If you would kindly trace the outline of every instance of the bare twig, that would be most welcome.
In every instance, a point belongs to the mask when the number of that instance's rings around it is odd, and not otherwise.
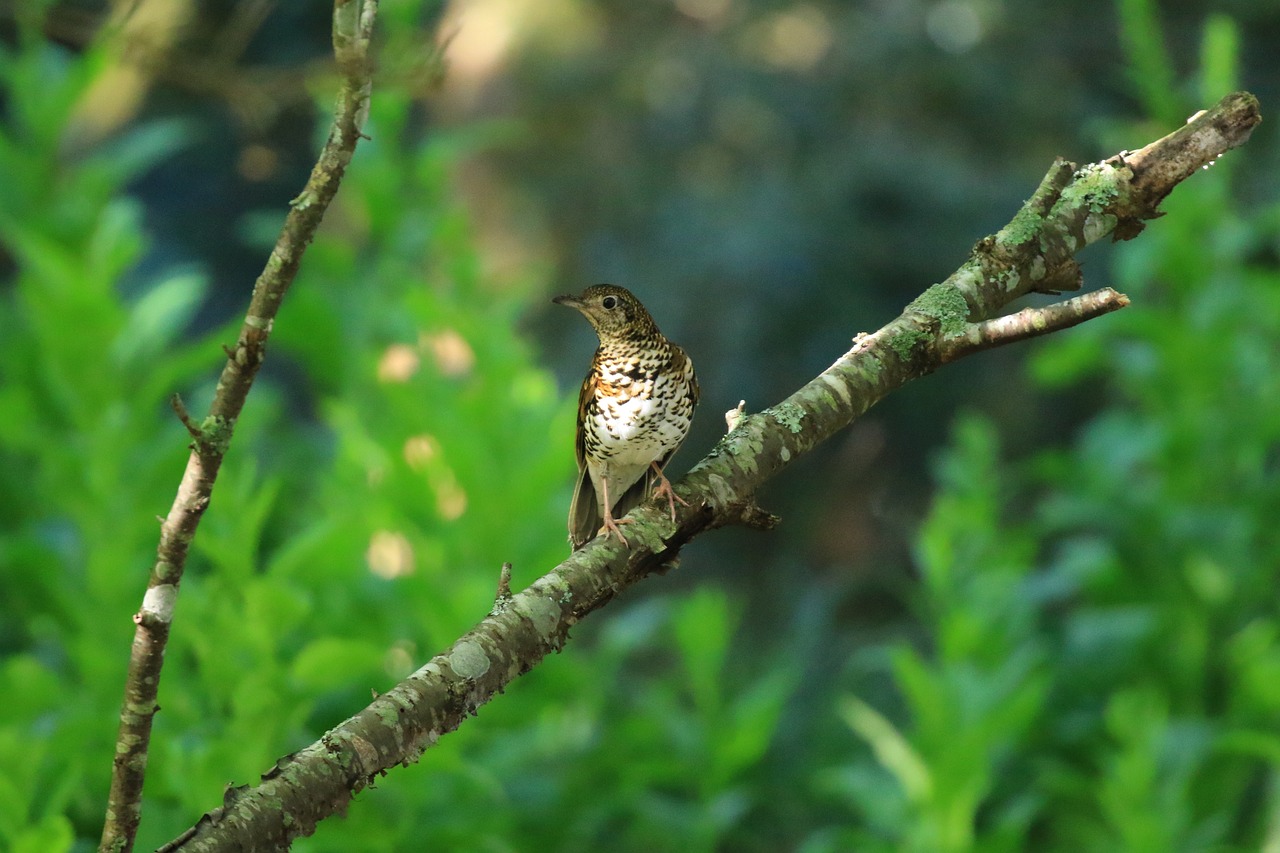
[[[140,819],[141,797],[162,663],[189,548],[208,503],[236,423],[265,354],[266,345],[278,309],[297,272],[302,257],[336,191],[354,151],[367,110],[370,87],[369,43],[377,0],[335,0],[334,47],[343,78],[330,134],[304,189],[293,204],[265,268],[256,283],[238,340],[228,354],[208,416],[198,426],[175,397],[174,409],[195,441],[172,507],[163,522],[157,555],[141,607],[134,619],[136,625],[127,678],[108,804],[100,851],[131,851]]]
[[[961,355],[1070,326],[1124,305],[1123,295],[1105,290],[1029,312],[1000,316],[1010,301],[1031,291],[1064,289],[1080,280],[1072,256],[1089,243],[1157,213],[1157,202],[1200,165],[1243,143],[1259,118],[1257,100],[1244,93],[1230,96],[1196,120],[1145,149],[1139,165],[1116,158],[1081,168],[1056,162],[1033,197],[1004,230],[980,242],[969,260],[947,280],[930,288],[891,323],[872,335],[861,335],[833,365],[781,403],[759,413],[739,417],[733,428],[677,487],[691,505],[678,509],[674,526],[665,510],[647,503],[630,512],[629,547],[608,538],[595,540],[494,611],[454,644],[360,712],[267,773],[255,789],[237,789],[235,798],[207,815],[172,849],[203,851],[284,847],[294,838],[311,833],[321,819],[345,809],[350,799],[395,765],[410,763],[508,684],[566,641],[570,627],[632,584],[670,565],[684,544],[704,530],[723,525],[768,521],[755,507],[754,493],[788,464],[853,421],[887,393]]]
[[[491,612],[498,612],[508,607],[512,598],[512,593],[510,588],[512,569],[512,564],[509,562],[504,562],[501,567],[499,581],[493,607]]]
[[[962,332],[946,337],[940,344],[941,361],[945,363],[978,351],[1063,330],[1107,313],[1126,307],[1130,304],[1127,296],[1110,288],[1104,288],[1074,298],[1039,308],[1027,308],[1015,313],[976,323],[966,323]]]
[[[735,408],[725,412],[726,432],[732,432],[745,414],[745,400],[740,400],[739,404]]]
[[[175,392],[170,399],[170,404],[176,415],[192,437],[197,443],[204,438],[204,434],[199,425],[195,423],[180,396]]]

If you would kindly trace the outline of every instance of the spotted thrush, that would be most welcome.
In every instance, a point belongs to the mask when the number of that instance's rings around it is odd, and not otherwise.
[[[578,309],[594,327],[600,342],[580,392],[576,437],[578,480],[568,518],[569,538],[575,551],[599,533],[612,533],[624,544],[628,543],[619,526],[629,520],[620,518],[645,499],[652,485],[655,498],[665,496],[674,522],[676,502],[687,503],[675,494],[663,469],[688,433],[700,392],[692,364],[683,349],[665,339],[638,298],[622,287],[604,284],[587,288],[580,296],[562,295],[552,301]]]

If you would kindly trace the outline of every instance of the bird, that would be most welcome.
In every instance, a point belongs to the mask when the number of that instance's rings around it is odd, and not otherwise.
[[[559,295],[551,301],[580,311],[592,325],[600,341],[580,391],[576,435],[577,482],[568,517],[569,539],[575,551],[599,534],[613,534],[624,546],[629,543],[619,527],[630,520],[620,518],[644,500],[652,485],[653,497],[666,497],[673,522],[676,517],[675,503],[688,504],[675,493],[663,469],[687,436],[700,393],[692,362],[683,349],[665,338],[641,302],[629,290],[609,283],[590,286],[579,295]]]

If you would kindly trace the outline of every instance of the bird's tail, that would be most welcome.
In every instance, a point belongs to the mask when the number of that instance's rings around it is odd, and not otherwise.
[[[595,536],[603,523],[603,519],[599,511],[597,495],[587,467],[583,465],[579,473],[579,477],[570,508],[568,520],[569,539],[574,550],[578,550]]]

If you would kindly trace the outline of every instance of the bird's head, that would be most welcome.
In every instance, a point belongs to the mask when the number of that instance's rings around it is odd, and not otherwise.
[[[611,341],[650,336],[657,333],[656,327],[646,309],[632,293],[626,289],[615,285],[600,284],[589,287],[578,296],[564,295],[554,297],[553,302],[575,308],[585,316],[595,329],[602,343]]]

